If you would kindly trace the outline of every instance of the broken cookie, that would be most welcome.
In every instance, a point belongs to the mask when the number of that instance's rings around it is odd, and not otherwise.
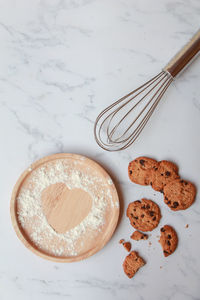
[[[134,251],[133,251],[128,255],[127,255],[123,263],[123,268],[126,275],[130,278],[132,278],[139,269],[145,264],[144,260],[140,257],[138,253]]]
[[[140,240],[147,240],[148,239],[148,235],[138,231],[137,231],[133,232],[133,234],[129,237],[132,239],[137,241]]]
[[[161,233],[160,239],[159,241],[163,249],[163,253],[165,257],[169,256],[170,255],[174,252],[177,247],[178,242],[178,238],[176,232],[171,226],[167,225],[166,225],[162,227],[160,231]]]

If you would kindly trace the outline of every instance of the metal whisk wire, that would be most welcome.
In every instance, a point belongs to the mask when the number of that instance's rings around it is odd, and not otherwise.
[[[144,128],[156,108],[162,97],[173,80],[193,58],[195,58],[200,51],[200,30],[195,34],[191,39],[171,60],[160,73],[138,88],[116,101],[101,112],[97,118],[94,127],[94,133],[95,139],[99,146],[108,151],[117,151],[125,149],[131,145],[132,145]],[[139,109],[140,105],[144,105],[137,113],[135,118],[132,118],[132,114]],[[125,122],[125,128],[120,135],[120,130]],[[122,118],[120,115],[126,108],[128,110],[123,113]],[[131,118],[130,123],[128,123],[128,118]]]
[[[107,133],[109,137],[109,141],[112,142],[117,142],[118,139],[120,142],[124,142],[128,140],[128,138],[127,138],[124,140],[120,140],[128,131],[135,123],[137,121],[144,111],[153,100],[159,90],[154,93],[154,94],[149,101],[138,115],[137,117],[130,125],[125,131],[122,136],[113,141],[112,138],[117,126],[127,117],[138,104],[140,104],[143,99],[149,94],[150,94],[153,89],[160,83],[162,79],[166,77],[166,73],[165,75],[164,72],[160,72],[162,73],[159,73],[156,79],[150,81],[153,81],[149,84],[143,89],[129,100],[128,102],[132,100],[138,96],[140,94],[147,88],[151,85],[164,74],[164,77],[155,84],[155,86],[154,86],[137,102],[134,105],[125,115],[111,131],[109,134],[110,124],[113,118],[116,114],[118,112],[127,104],[127,102],[125,103],[118,109],[113,113],[108,125],[108,128]],[[165,81],[161,87],[164,86]],[[146,117],[142,118],[145,119],[145,118]]]
[[[159,102],[162,96],[172,81],[173,79],[171,75],[164,71],[162,71],[157,75],[147,82],[128,94],[118,100],[109,106],[100,113],[96,120],[94,130],[95,138],[98,144],[104,149],[108,151],[116,151],[124,149],[128,147],[134,142],[145,126],[149,119]],[[114,139],[113,136],[117,131],[120,125],[142,101],[154,91],[157,86],[158,88],[150,98],[149,100],[137,116],[125,130],[121,135]],[[112,122],[117,115],[121,112],[121,110],[131,102],[133,102],[133,106],[129,109],[115,125],[114,127],[111,127]],[[131,133],[126,136],[130,130],[136,123],[143,113],[144,116],[138,125],[133,129]],[[106,130],[106,141],[104,141],[102,136],[103,128],[107,121],[108,123]],[[141,94],[146,91],[146,92],[141,98],[137,99]],[[153,101],[153,103],[149,109],[148,108]],[[107,115],[108,111],[110,113]]]

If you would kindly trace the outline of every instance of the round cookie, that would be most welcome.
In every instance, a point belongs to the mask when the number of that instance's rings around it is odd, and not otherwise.
[[[190,182],[185,180],[177,179],[167,184],[164,188],[164,201],[170,208],[170,209],[175,211],[180,210],[184,210],[191,206],[195,199],[196,193],[196,187]]]
[[[157,167],[154,167],[153,166],[151,178],[152,176],[152,182],[149,184],[151,184],[153,189],[157,191],[163,192],[163,189],[166,184],[174,180],[179,178],[178,172],[178,168],[174,163],[164,160],[158,163]]]
[[[175,250],[177,246],[178,242],[178,238],[176,232],[171,226],[167,225],[166,225],[160,229],[161,233],[160,239],[159,241],[163,249],[163,253],[165,257],[166,257],[172,254]]]
[[[151,175],[152,174],[151,171],[153,167],[157,167],[158,162],[155,160],[150,158],[144,157],[139,157],[129,163],[128,170],[128,174],[131,181],[138,184],[143,185],[149,185],[152,180]]]
[[[127,212],[127,216],[129,219],[132,226],[136,229],[140,230],[144,232],[147,231],[151,231],[158,226],[161,216],[160,210],[157,204],[150,200],[144,199],[143,198],[140,202],[139,200],[133,202],[128,205]]]

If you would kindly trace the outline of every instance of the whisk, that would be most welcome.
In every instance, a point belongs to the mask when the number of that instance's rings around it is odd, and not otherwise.
[[[132,145],[144,128],[170,84],[176,76],[195,56],[200,50],[200,29],[192,38],[171,60],[158,75],[157,75],[138,88],[121,98],[103,110],[98,116],[95,122],[94,129],[94,133],[95,139],[99,146],[108,151],[117,151],[125,149]]]

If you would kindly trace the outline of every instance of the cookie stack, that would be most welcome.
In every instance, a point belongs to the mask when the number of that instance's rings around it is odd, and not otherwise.
[[[181,179],[178,173],[178,167],[173,163],[169,161],[165,160],[158,162],[156,160],[146,157],[139,157],[129,163],[128,170],[129,177],[132,182],[142,185],[151,185],[153,189],[160,192],[164,194],[164,202],[168,205],[170,209],[175,211],[180,210],[184,210],[191,206],[195,199],[196,193],[196,188],[191,182]]]
[[[165,160],[158,162],[156,160],[146,157],[139,157],[129,163],[128,170],[129,177],[132,182],[142,185],[151,185],[153,189],[164,194],[164,201],[172,211],[184,210],[191,206],[195,199],[196,193],[196,188],[191,182],[180,179],[177,165],[169,161]],[[161,214],[159,206],[151,200],[145,199],[137,200],[129,204],[127,210],[127,216],[129,219],[131,225],[137,230],[131,235],[131,239],[135,240],[135,241],[148,239],[148,235],[143,233],[144,232],[151,231],[158,226],[161,218]],[[166,257],[172,254],[176,249],[178,242],[178,237],[176,231],[170,225],[165,225],[160,230],[161,233],[159,241],[162,247],[164,256]],[[131,279],[139,269],[141,267],[146,263],[144,261],[136,251],[131,251],[124,261],[123,266],[125,274]],[[123,242],[124,248],[128,251],[132,250],[130,242]]]

